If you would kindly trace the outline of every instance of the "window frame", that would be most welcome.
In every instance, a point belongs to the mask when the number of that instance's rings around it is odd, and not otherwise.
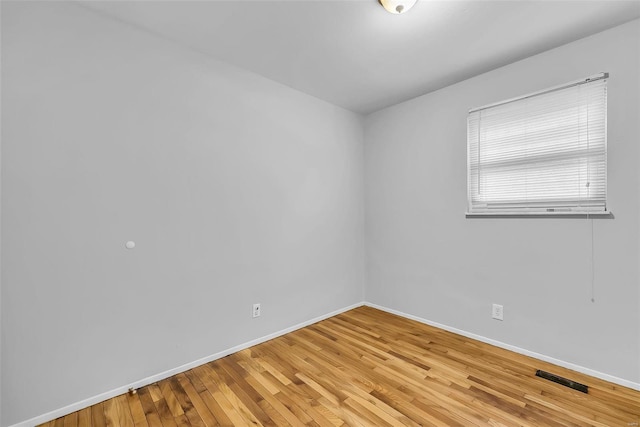
[[[469,109],[467,117],[467,206],[466,217],[559,217],[612,217],[608,204],[608,190],[607,186],[608,166],[608,160],[607,97],[607,82],[609,78],[609,73],[604,72],[592,76],[501,101]],[[573,202],[568,196],[565,200],[570,207],[564,208],[551,206],[555,203],[533,201],[512,204],[521,206],[509,208],[474,208],[472,197],[471,177],[472,169],[471,155],[470,120],[473,113],[507,104],[524,100],[584,84],[592,83],[599,80],[604,80],[604,145],[604,172],[603,176],[604,188],[604,196],[603,209],[595,210],[578,210],[580,203]],[[480,168],[482,164],[478,162],[476,168]],[[528,161],[525,165],[533,163]]]

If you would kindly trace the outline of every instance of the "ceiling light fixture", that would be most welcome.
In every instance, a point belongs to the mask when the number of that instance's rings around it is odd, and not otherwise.
[[[412,8],[418,0],[378,0],[381,5],[389,12],[395,14],[400,14],[405,12]]]

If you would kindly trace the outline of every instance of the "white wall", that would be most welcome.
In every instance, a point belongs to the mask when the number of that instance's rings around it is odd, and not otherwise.
[[[640,76],[640,21],[635,21],[369,115],[365,123],[366,240],[367,260],[367,301],[640,384],[640,276],[639,271],[640,161]],[[591,221],[584,219],[541,218],[527,219],[466,219],[466,118],[468,109],[582,78],[605,70],[610,73],[608,96],[608,204],[616,219],[593,219],[594,241],[595,302],[591,302]],[[490,319],[491,303],[504,304],[504,322]]]
[[[353,304],[363,300],[363,125],[359,116],[260,77],[214,61],[146,33],[68,3],[2,2],[2,422],[3,427],[13,424]],[[262,318],[251,319],[251,304],[262,302]],[[136,241],[135,250],[125,250],[126,240]]]
[[[1,243],[0,245],[0,427],[2,424],[2,373],[2,319],[3,318],[2,311],[2,273],[1,275],[2,268]],[[1,229],[2,217],[2,187],[1,183],[2,169],[2,158],[1,149],[2,145],[1,143],[2,137],[1,133],[2,125],[1,121],[2,109],[1,95],[2,91],[0,83],[0,242],[1,242],[2,228]],[[1,54],[0,57],[0,82],[2,81],[2,77]],[[2,8],[0,5],[0,24],[2,21]],[[1,48],[2,33],[0,25],[0,46]]]

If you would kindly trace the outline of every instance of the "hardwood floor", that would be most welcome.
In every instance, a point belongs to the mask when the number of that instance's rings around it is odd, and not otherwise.
[[[145,387],[133,395],[122,395],[42,425],[47,427],[122,426],[132,427],[223,426],[390,426],[634,426],[640,424],[640,392],[632,390],[412,321],[368,307],[361,307]],[[537,368],[576,380],[589,386],[588,395],[534,376]]]

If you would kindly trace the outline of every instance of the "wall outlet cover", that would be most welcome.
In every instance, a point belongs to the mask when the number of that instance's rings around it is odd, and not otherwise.
[[[503,320],[503,306],[498,304],[493,304],[492,309],[492,318],[498,320]]]

